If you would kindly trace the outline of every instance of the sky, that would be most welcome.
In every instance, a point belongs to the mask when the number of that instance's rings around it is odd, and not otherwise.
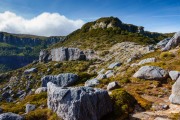
[[[176,32],[180,30],[180,0],[0,0],[0,31],[21,34],[30,34],[44,36],[52,36],[67,35],[73,31],[80,28],[84,24],[89,21],[93,21],[101,17],[107,17],[111,16],[118,17],[121,21],[125,23],[134,24],[140,26],[144,26],[147,31],[166,33],[172,32]]]

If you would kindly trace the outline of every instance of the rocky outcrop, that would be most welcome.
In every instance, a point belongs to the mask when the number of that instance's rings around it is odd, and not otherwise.
[[[120,87],[118,83],[119,82],[112,82],[108,84],[107,89],[108,91],[111,90],[115,89],[119,87]]]
[[[167,71],[162,69],[163,68],[152,66],[144,66],[140,68],[133,76],[133,77],[147,80],[159,80],[167,78],[168,74],[168,72]]]
[[[168,42],[169,42],[170,38],[167,38],[161,41],[156,44],[156,48],[161,48],[165,47]]]
[[[100,120],[103,116],[112,111],[112,106],[110,98],[107,91],[102,89],[87,87],[73,87],[75,88],[67,87],[69,88],[58,87],[54,84],[50,82],[49,82],[47,86],[48,90],[48,101],[47,99],[48,108],[52,110],[57,113],[58,116],[65,120]]]
[[[0,114],[0,120],[23,120],[25,119],[21,116],[17,114],[12,113],[8,112],[10,113],[6,113]]]
[[[177,80],[179,78],[180,74],[180,72],[178,71],[170,71],[169,73],[169,77],[170,76],[172,80]]]
[[[81,60],[90,60],[96,58],[95,53],[93,50],[89,50],[83,51],[77,48],[71,48],[63,47],[59,47],[61,48],[56,48],[51,50],[50,52],[46,50],[43,50],[40,52],[39,59],[40,62],[44,62],[45,60],[45,62],[53,60],[51,61],[66,61]]]
[[[53,75],[55,76],[51,75],[45,76],[41,79],[42,83],[42,87],[47,87],[47,83],[50,82],[51,82],[57,85],[58,86],[63,87],[67,87],[71,85],[77,81],[78,80],[78,76],[76,74],[68,73],[63,73],[65,74]]]
[[[39,62],[47,62],[52,60],[52,58],[49,51],[47,50],[41,50],[39,56]]]
[[[180,42],[180,32],[177,32],[169,41],[163,49],[162,47],[162,51],[166,51],[172,49],[174,47],[178,46]]]
[[[172,93],[169,98],[170,102],[174,104],[180,104],[180,79],[179,77],[173,85],[172,88]]]
[[[41,87],[37,89],[36,88],[35,94],[39,94],[43,92],[47,92],[47,87]]]
[[[97,79],[90,79],[92,80],[88,80],[85,82],[85,86],[88,87],[93,87],[99,84],[99,80]]]
[[[86,56],[85,56],[84,52],[77,48],[70,48],[60,47],[62,48],[52,49],[51,51],[52,61],[65,61],[80,60],[86,60]]]

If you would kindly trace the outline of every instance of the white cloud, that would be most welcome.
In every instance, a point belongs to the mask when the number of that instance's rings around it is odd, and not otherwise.
[[[46,12],[39,15],[31,19],[26,19],[11,12],[7,11],[3,13],[0,13],[0,31],[8,32],[12,33],[25,34],[30,34],[44,36],[53,36],[66,35],[79,28],[84,24],[84,21],[80,20],[73,20],[69,19],[64,16],[57,13],[48,13]]]

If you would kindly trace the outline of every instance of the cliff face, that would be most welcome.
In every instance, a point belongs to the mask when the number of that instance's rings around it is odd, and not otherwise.
[[[24,56],[0,56],[0,72],[3,72],[15,69],[20,68],[32,62],[36,59],[36,57],[32,57],[28,56],[30,57]]]
[[[41,49],[44,49],[53,44],[64,41],[65,37],[61,36],[46,37],[29,35],[23,35],[13,34],[2,32],[0,32],[0,72],[2,72],[19,68],[24,66],[32,62],[33,60],[38,59],[38,55]]]
[[[41,37],[37,36],[23,35],[17,35],[1,32],[0,33],[0,42],[1,42],[13,45],[19,46],[23,46],[27,45],[33,47],[31,46],[36,46],[44,44],[47,45],[56,43],[64,40],[65,37],[60,37],[62,36],[57,37],[53,36],[55,37]]]

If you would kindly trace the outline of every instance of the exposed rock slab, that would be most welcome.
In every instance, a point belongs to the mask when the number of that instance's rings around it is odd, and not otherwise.
[[[159,80],[167,78],[168,74],[168,72],[167,71],[162,69],[163,68],[152,66],[144,66],[140,68],[133,76],[133,77],[142,79],[151,80]]]
[[[180,42],[180,32],[177,32],[169,41],[163,49],[162,47],[162,51],[166,51],[172,49],[174,47],[178,46]]]
[[[45,76],[41,79],[42,83],[42,87],[47,87],[47,83],[50,82],[51,82],[61,87],[67,87],[71,85],[77,81],[78,80],[78,76],[75,74],[69,73],[65,73],[63,74],[55,75],[51,75]]]
[[[9,112],[7,113],[0,114],[0,120],[24,120],[23,117],[17,114],[16,114]]]
[[[54,84],[50,82],[49,82],[47,86],[48,90],[48,108],[52,110],[57,113],[57,115],[65,120],[100,120],[103,116],[112,111],[112,106],[110,98],[107,91],[105,90],[95,88],[87,87],[73,87],[75,88],[70,87],[66,88],[58,87]]]
[[[37,68],[31,68],[26,70],[25,69],[24,74],[28,74],[37,72]]]

